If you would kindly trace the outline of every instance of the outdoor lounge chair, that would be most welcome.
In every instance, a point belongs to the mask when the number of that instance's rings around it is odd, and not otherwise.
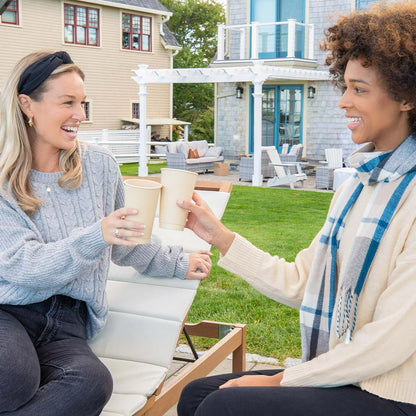
[[[266,150],[270,160],[271,164],[274,168],[275,172],[275,176],[267,181],[267,186],[270,187],[285,185],[289,185],[291,189],[294,189],[294,183],[301,181],[303,187],[304,185],[303,181],[307,179],[306,173],[303,173],[300,162],[294,162],[282,163],[279,154],[274,146],[268,146],[261,148]],[[295,166],[296,170],[296,173],[291,173],[290,168]]]
[[[320,188],[333,189],[334,170],[338,168],[342,168],[343,162],[342,148],[329,148],[325,149],[325,153],[326,161],[322,162],[326,166],[316,166],[316,188]]]
[[[283,154],[283,153],[279,155],[282,163],[285,164],[289,163],[293,163],[293,165],[289,167],[289,170],[291,174],[295,174],[299,172],[297,172],[297,167],[294,162],[301,162],[302,158],[303,149],[303,145],[299,144],[296,144],[292,146],[290,150],[287,154]]]
[[[104,328],[90,343],[91,348],[110,370],[114,381],[113,395],[101,415],[102,416],[162,415],[176,403],[184,386],[193,379],[205,376],[230,354],[233,353],[233,371],[243,371],[245,367],[245,325],[223,323],[204,321],[199,324],[183,324],[195,295],[199,281],[148,277],[141,274],[131,267],[122,267],[111,264],[107,286],[107,292],[110,310],[107,323]],[[189,335],[202,336],[221,339],[218,343],[192,364],[188,364],[181,373],[164,384],[165,379],[174,354],[178,338],[184,325]],[[231,191],[231,183],[218,181],[197,181],[196,187],[218,217],[222,216]],[[156,218],[153,231],[165,241],[182,244],[187,252],[209,248],[208,244],[194,235],[190,230],[174,231],[160,229]]]
[[[250,156],[246,156],[241,158],[239,168],[239,181],[243,180],[247,180],[251,181],[254,173],[254,158]],[[274,169],[269,165],[270,161],[266,151],[262,147],[261,162],[261,173],[264,178],[268,178],[273,177],[274,173]]]

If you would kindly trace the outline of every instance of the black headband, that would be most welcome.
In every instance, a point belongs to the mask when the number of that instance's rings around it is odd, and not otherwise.
[[[66,64],[72,64],[73,62],[68,53],[64,51],[60,51],[46,56],[40,59],[27,67],[21,76],[18,85],[18,94],[24,94],[28,95],[31,93],[44,82],[55,69],[61,65]]]

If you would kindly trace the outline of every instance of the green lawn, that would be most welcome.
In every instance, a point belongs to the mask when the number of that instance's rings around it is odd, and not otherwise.
[[[123,176],[137,176],[138,174],[138,163],[133,163],[129,164],[124,164],[120,166],[120,170]],[[160,169],[163,168],[167,167],[167,165],[165,161],[161,162],[163,163],[149,163],[148,166],[148,172],[149,174],[160,173]]]
[[[325,193],[273,188],[262,188],[246,186],[234,186],[223,219],[223,223],[249,240],[258,247],[271,253],[282,257],[292,262],[297,252],[307,247],[324,222],[332,194]],[[280,304],[260,294],[241,279],[217,266],[218,251],[213,249],[213,269],[210,277],[201,283],[188,317],[188,322],[198,322],[203,319],[235,323],[247,323],[247,352],[278,358],[282,362],[288,357],[301,357],[298,311]],[[196,338],[195,342],[197,349],[203,349],[213,345],[213,340]]]
[[[324,222],[332,194],[284,189],[273,189],[242,186],[234,186],[228,205],[223,218],[223,223],[249,240],[258,247],[274,255],[278,255],[292,262],[296,254],[303,248],[307,247]],[[211,275],[207,280],[201,283],[188,317],[188,322],[197,322],[203,319],[247,324],[247,352],[278,358],[282,363],[288,357],[301,357],[301,350],[298,311],[280,304],[262,295],[238,277],[214,265]],[[201,348],[213,345],[209,340],[198,341],[197,347]],[[213,249],[214,255],[213,261],[215,265],[218,258],[218,251]]]

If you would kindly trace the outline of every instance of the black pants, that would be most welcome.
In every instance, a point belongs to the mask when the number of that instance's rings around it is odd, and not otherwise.
[[[334,388],[292,387],[238,387],[221,389],[217,388],[228,380],[246,374],[260,374],[271,375],[276,374],[277,370],[266,370],[227,374],[204,378],[189,383],[183,390],[178,406],[178,416],[310,416],[416,416],[416,405],[396,402],[378,397],[352,385]]]
[[[87,344],[85,327],[86,313],[85,303],[65,296],[55,296],[43,302],[29,305],[0,305],[0,416],[99,416],[112,393],[112,380],[110,372],[93,353]]]

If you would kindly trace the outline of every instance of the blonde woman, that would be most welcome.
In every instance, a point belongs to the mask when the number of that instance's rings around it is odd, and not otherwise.
[[[67,52],[41,52],[29,54],[18,63],[5,83],[1,96],[0,147],[0,415],[85,416],[99,415],[112,392],[111,374],[94,355],[87,345],[87,339],[100,330],[106,321],[107,309],[105,286],[110,259],[120,265],[131,265],[141,272],[159,276],[204,279],[209,273],[211,265],[208,251],[186,256],[180,247],[164,247],[155,237],[147,245],[138,245],[123,238],[142,235],[142,225],[124,218],[135,210],[124,207],[124,193],[118,165],[111,155],[99,148],[82,146],[77,142],[77,132],[85,116],[83,105],[85,100],[84,74],[72,61]]]

